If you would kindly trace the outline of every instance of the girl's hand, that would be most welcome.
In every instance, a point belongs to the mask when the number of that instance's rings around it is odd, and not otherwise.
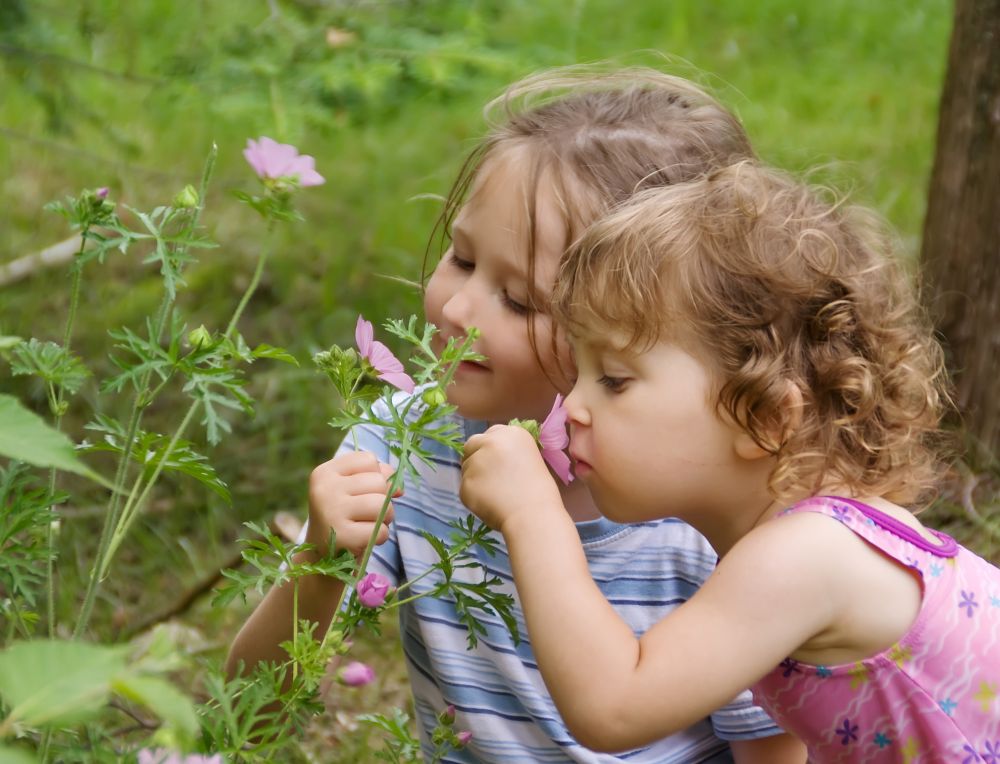
[[[349,549],[356,557],[363,553],[370,538],[386,495],[393,472],[390,466],[379,462],[371,452],[359,451],[340,455],[316,467],[311,474],[309,492],[309,528],[306,540],[322,550],[326,550],[331,530],[336,534],[336,549]],[[385,543],[389,535],[389,524],[393,518],[393,508],[390,504],[379,530],[377,544]]]
[[[471,437],[466,443],[463,458],[460,497],[466,507],[490,527],[502,532],[513,517],[521,514],[538,512],[540,506],[546,503],[562,506],[559,490],[544,461],[533,437],[520,426],[496,425],[482,434]]]

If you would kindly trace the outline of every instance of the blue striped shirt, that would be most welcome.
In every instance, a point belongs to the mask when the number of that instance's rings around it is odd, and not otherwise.
[[[400,629],[424,750],[438,713],[451,703],[457,710],[456,728],[473,731],[470,745],[445,757],[445,762],[563,762],[657,764],[731,761],[726,740],[761,738],[781,731],[752,701],[749,691],[693,727],[644,748],[614,755],[596,753],[580,745],[569,733],[544,686],[527,635],[502,537],[495,535],[500,551],[494,558],[477,548],[473,554],[487,571],[503,580],[503,590],[515,597],[514,612],[522,640],[516,646],[501,619],[489,613],[476,613],[487,629],[475,649],[467,649],[467,629],[459,620],[452,600],[423,597],[400,609]],[[688,598],[713,570],[717,558],[705,539],[688,525],[672,519],[623,526],[601,519],[577,524],[591,574],[614,608],[639,636]],[[432,465],[419,463],[420,480],[406,479],[403,495],[393,500],[395,515],[387,542],[376,548],[368,569],[386,575],[396,583],[417,578],[439,559],[420,531],[446,540],[452,533],[449,522],[469,516],[459,498],[460,456],[436,443],[426,442]],[[355,428],[344,441],[338,454],[357,448],[374,453],[381,462],[396,465],[381,428],[367,425]],[[485,429],[485,424],[456,417],[455,421],[468,437]],[[407,596],[434,588],[439,572],[417,581]],[[481,580],[475,568],[456,571],[468,581]]]

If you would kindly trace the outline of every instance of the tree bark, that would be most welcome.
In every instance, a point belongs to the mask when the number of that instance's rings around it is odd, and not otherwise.
[[[940,107],[936,152],[930,185],[921,256],[929,287],[928,302],[944,340],[950,369],[955,382],[956,399],[966,430],[979,453],[971,456],[978,462],[983,457],[992,462],[1000,453],[1000,0],[957,0],[946,76]]]

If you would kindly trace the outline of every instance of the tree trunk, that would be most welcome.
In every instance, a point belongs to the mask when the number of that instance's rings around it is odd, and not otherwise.
[[[929,283],[929,304],[943,337],[956,389],[956,398],[966,431],[983,450],[978,455],[991,461],[1000,455],[1000,0],[957,0],[946,78],[941,101],[936,150],[923,237],[922,260]]]

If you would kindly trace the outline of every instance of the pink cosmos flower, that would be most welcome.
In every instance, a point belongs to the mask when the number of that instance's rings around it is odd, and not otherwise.
[[[293,178],[299,186],[305,187],[321,185],[326,181],[315,169],[315,161],[312,156],[299,154],[297,148],[289,144],[281,144],[266,136],[261,136],[257,142],[249,138],[243,153],[247,161],[261,179],[277,180],[283,178]]]
[[[138,764],[225,764],[221,753],[210,756],[195,754],[182,755],[176,752],[164,749],[141,749],[138,753]]]
[[[389,579],[378,573],[373,572],[367,574],[357,582],[356,587],[358,598],[362,605],[369,608],[374,608],[383,604],[390,589],[391,585]]]
[[[552,408],[544,421],[540,426],[538,439],[540,444],[543,458],[565,485],[575,479],[571,471],[570,460],[564,450],[569,445],[569,438],[566,427],[567,413],[562,403],[562,395],[557,395]]]
[[[468,730],[464,730],[457,733],[457,740],[460,746],[464,746],[468,744],[472,739],[473,735],[472,731]]]
[[[373,339],[373,329],[372,324],[359,315],[356,326],[356,344],[362,357],[369,362],[374,369],[378,378],[387,382],[408,393],[412,393],[415,386],[414,380],[403,371],[403,365],[384,344]]]
[[[368,684],[374,680],[375,676],[374,670],[369,666],[363,663],[355,661],[349,663],[339,671],[339,678],[342,683],[349,686],[362,686]]]

